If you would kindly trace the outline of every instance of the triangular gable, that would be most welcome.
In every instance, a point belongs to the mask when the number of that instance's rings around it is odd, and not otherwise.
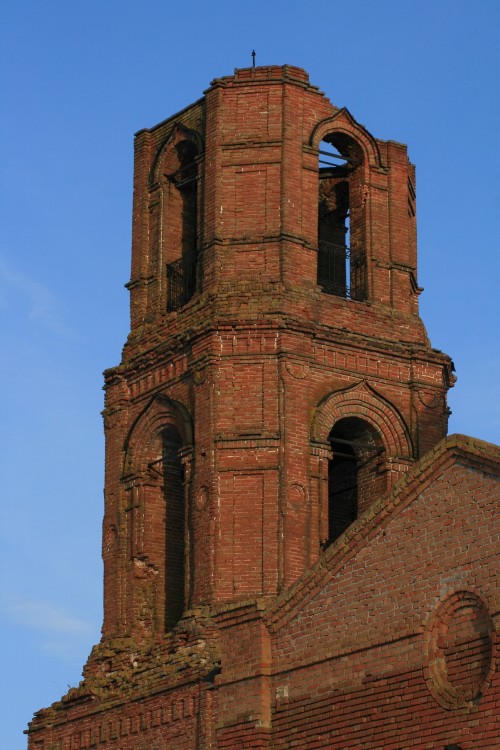
[[[457,463],[467,464],[474,469],[495,475],[500,475],[500,447],[459,434],[447,437],[420,460],[398,483],[392,493],[374,504],[332,544],[310,571],[280,597],[266,615],[267,626],[271,632],[276,632],[297,615],[325,586],[346,563],[355,556],[400,513],[409,506],[452,466]]]

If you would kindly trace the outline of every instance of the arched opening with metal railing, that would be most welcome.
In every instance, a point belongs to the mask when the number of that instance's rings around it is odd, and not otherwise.
[[[317,281],[324,293],[355,300],[365,300],[367,295],[366,246],[363,214],[362,165],[363,157],[361,148],[353,139],[343,133],[332,133],[325,136],[319,145],[318,249]]]
[[[173,149],[175,157],[168,174],[164,192],[168,194],[164,211],[168,246],[167,255],[170,261],[167,265],[167,310],[172,311],[180,308],[193,296],[196,286],[196,270],[198,235],[197,228],[197,165],[196,161],[197,151],[194,143],[186,139],[176,144]]]

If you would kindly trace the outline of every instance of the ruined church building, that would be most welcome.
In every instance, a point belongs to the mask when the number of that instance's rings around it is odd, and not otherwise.
[[[447,437],[447,391],[454,383],[451,358],[431,346],[418,311],[415,172],[403,144],[375,139],[345,108],[336,108],[299,67],[271,66],[236,70],[233,75],[214,80],[202,98],[158,125],[136,133],[131,280],[131,330],[119,365],[105,372],[104,622],[101,642],[93,648],[79,685],[50,707],[37,712],[28,729],[29,750],[490,750],[500,747],[500,704],[497,671],[499,604],[498,570],[500,450],[464,435]]]

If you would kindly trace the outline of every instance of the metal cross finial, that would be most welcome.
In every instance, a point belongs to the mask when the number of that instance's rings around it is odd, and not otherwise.
[[[255,50],[252,50],[252,67],[255,68],[255,62],[256,54]]]

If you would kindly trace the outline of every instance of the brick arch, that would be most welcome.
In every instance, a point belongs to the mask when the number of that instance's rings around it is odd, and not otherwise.
[[[191,420],[186,408],[164,394],[156,394],[138,416],[130,429],[124,444],[124,462],[122,480],[124,487],[124,501],[129,512],[126,524],[127,543],[130,551],[131,567],[127,587],[127,605],[132,631],[142,637],[170,630],[179,620],[187,604],[188,574],[186,567],[186,550],[188,542],[187,517],[190,472],[188,467],[191,455],[192,433]]]
[[[407,427],[402,417],[395,407],[375,392],[365,381],[346,390],[331,393],[322,400],[316,409],[312,420],[311,437],[314,442],[326,444],[333,426],[342,418],[351,417],[357,417],[367,422],[377,430],[386,446],[388,455],[392,457],[409,458],[413,457],[413,448]]]
[[[200,208],[201,203],[200,156],[203,146],[200,134],[176,122],[168,136],[160,145],[153,160],[149,176],[149,274],[159,282],[152,288],[149,298],[149,310],[152,314],[170,312],[186,304],[195,292],[197,283],[197,259],[200,236]]]
[[[181,123],[176,122],[173,127],[168,136],[160,143],[152,164],[149,177],[149,186],[152,187],[160,182],[160,171],[161,165],[167,157],[169,152],[174,147],[182,141],[189,141],[195,145],[198,156],[202,153],[204,146],[202,137],[198,131],[188,128]]]
[[[322,140],[329,134],[333,132],[338,132],[343,133],[351,138],[360,145],[364,153],[366,160],[370,165],[378,167],[383,167],[379,148],[373,136],[362,126],[357,122],[346,108],[343,108],[334,115],[317,123],[310,136],[309,145],[317,149]]]
[[[149,458],[152,451],[161,447],[161,433],[170,426],[175,427],[181,439],[182,445],[186,447],[191,447],[193,443],[193,433],[192,420],[186,407],[179,402],[173,400],[164,394],[157,394],[148,404],[134,422],[128,434],[124,444],[124,473],[127,474],[144,469],[144,462]]]

